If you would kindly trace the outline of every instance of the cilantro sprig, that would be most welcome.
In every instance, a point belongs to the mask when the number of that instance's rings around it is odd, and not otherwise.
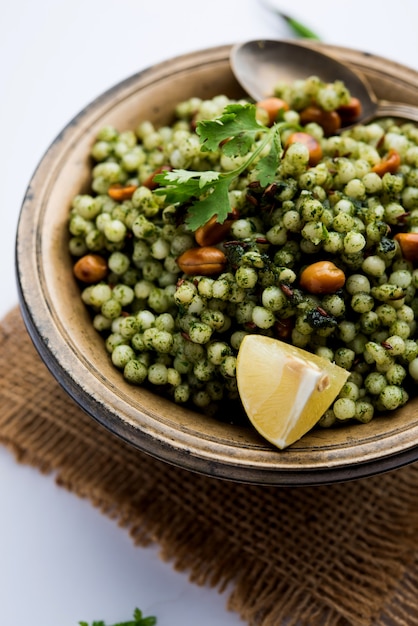
[[[140,609],[136,608],[133,615],[133,620],[117,623],[112,626],[154,626],[158,623],[156,617],[152,616],[144,617]],[[105,621],[93,621],[91,626],[106,626]],[[90,626],[86,621],[79,622],[79,626]]]
[[[174,204],[190,203],[185,220],[188,227],[194,231],[215,216],[220,224],[226,219],[231,210],[228,193],[231,183],[254,163],[255,174],[263,188],[273,182],[283,151],[279,132],[290,125],[285,122],[277,122],[271,127],[264,126],[256,118],[256,105],[248,104],[228,104],[221,116],[213,120],[206,120],[198,122],[196,131],[199,136],[202,152],[216,151],[220,149],[228,157],[247,157],[241,164],[231,171],[226,172],[212,171],[193,171],[182,169],[176,169],[158,174],[154,179],[160,186],[155,192],[165,196],[167,202]],[[267,154],[263,153],[267,147]]]

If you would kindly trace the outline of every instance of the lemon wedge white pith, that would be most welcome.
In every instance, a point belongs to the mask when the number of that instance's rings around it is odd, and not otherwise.
[[[237,380],[240,397],[248,417],[258,432],[265,438],[279,448],[283,449],[298,440],[312,428],[332,403],[349,376],[349,372],[325,359],[283,342],[266,336],[249,334],[243,339],[238,353],[237,364]]]

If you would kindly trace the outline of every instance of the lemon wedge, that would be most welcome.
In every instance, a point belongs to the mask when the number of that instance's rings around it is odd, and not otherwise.
[[[282,449],[292,444],[313,428],[334,400],[349,376],[349,372],[325,359],[283,342],[263,335],[250,334],[245,336],[238,351],[236,371],[238,388],[242,403],[249,419],[259,433],[278,448]]]

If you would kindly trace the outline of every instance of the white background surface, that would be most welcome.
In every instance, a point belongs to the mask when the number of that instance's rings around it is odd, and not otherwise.
[[[197,49],[260,37],[278,38],[291,36],[285,25],[255,0],[214,0],[192,3],[188,0],[40,0],[13,0],[2,5],[0,48],[0,206],[1,225],[0,266],[0,317],[17,303],[14,270],[14,239],[19,210],[29,180],[42,155],[59,132],[86,104],[119,81],[154,63]],[[213,589],[197,587],[188,581],[187,575],[174,572],[171,565],[160,561],[158,547],[143,549],[134,547],[127,533],[83,501],[56,486],[53,478],[40,475],[36,470],[19,465],[8,451],[0,446],[0,626],[77,626],[79,621],[105,620],[107,624],[129,619],[135,607],[157,616],[159,626],[236,626],[243,623],[236,615],[226,611],[226,596]],[[417,40],[418,6],[414,0],[336,2],[332,0],[282,0],[280,7],[306,23],[327,42],[359,49],[390,58],[418,70],[418,45]]]

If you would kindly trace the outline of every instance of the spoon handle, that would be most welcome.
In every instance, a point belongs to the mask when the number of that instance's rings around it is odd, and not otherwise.
[[[379,100],[377,108],[374,117],[393,117],[400,118],[405,120],[414,121],[418,121],[418,107],[404,103],[394,102],[383,100]]]

